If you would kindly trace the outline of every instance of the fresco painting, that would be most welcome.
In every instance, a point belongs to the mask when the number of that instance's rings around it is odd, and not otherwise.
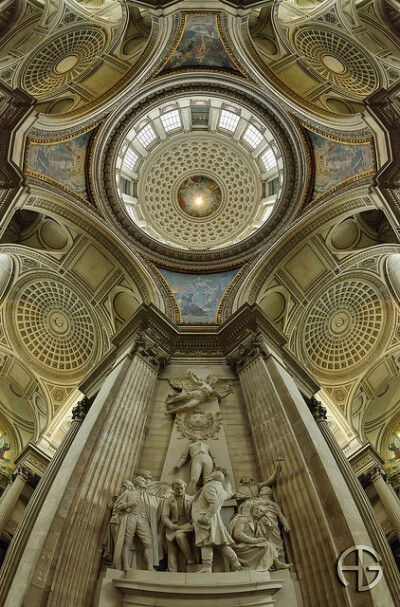
[[[398,422],[394,428],[389,438],[388,445],[388,451],[389,455],[388,460],[390,462],[391,466],[395,471],[400,470],[400,422]]]
[[[220,188],[214,180],[204,175],[194,175],[187,178],[181,185],[178,191],[178,204],[183,211],[190,216],[200,218],[209,216],[217,210],[221,205],[222,197]]]
[[[310,131],[307,131],[313,148],[315,167],[315,178],[312,199],[337,186],[348,179],[373,169],[373,164],[372,149],[369,143],[350,144],[338,142],[321,136]]]
[[[226,70],[239,73],[237,68],[229,56],[221,40],[217,25],[217,16],[214,14],[187,14],[183,34],[176,49],[162,70],[164,72],[178,69],[202,67]]]
[[[223,296],[229,285],[239,270],[235,269],[213,274],[188,274],[175,272],[159,268],[160,272],[168,284],[176,299],[180,308],[184,323],[193,323],[206,324],[215,322],[215,315],[219,304]]]
[[[89,143],[93,130],[80,135],[73,139],[49,145],[43,144],[29,143],[27,162],[27,170],[33,172],[38,173],[55,181],[79,195],[87,199],[89,199],[86,181],[85,167]]]
[[[0,470],[4,473],[8,473],[12,467],[11,453],[10,448],[10,441],[5,429],[0,422]]]

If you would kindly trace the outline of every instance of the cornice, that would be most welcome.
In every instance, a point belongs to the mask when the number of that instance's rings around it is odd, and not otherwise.
[[[367,475],[373,469],[380,466],[383,466],[385,461],[383,457],[378,453],[370,443],[367,443],[348,457],[348,459],[356,475],[359,477]]]
[[[10,150],[13,150],[15,134],[22,122],[27,119],[34,110],[35,102],[32,97],[20,89],[12,89],[4,83],[0,83],[0,186],[3,190],[0,197],[0,213],[2,216],[9,206],[16,192],[24,185],[25,177],[21,169],[10,159],[11,155]]]
[[[369,134],[369,128],[362,124],[362,119],[353,115],[347,120],[341,115],[305,102],[303,98],[285,84],[260,58],[253,44],[249,27],[249,14],[245,14],[242,18],[236,20],[234,27],[235,34],[240,49],[241,59],[251,76],[257,83],[260,88],[270,91],[273,98],[301,121],[306,121],[316,128],[321,128],[321,123],[326,132],[344,137],[348,136],[348,132],[352,131],[353,136],[363,137]],[[275,32],[279,33],[280,28],[276,24],[276,17],[274,17]],[[286,41],[280,35],[280,43],[286,46]],[[293,54],[293,50],[288,47],[285,52]],[[279,4],[275,4],[275,13]]]
[[[50,456],[43,451],[36,445],[32,443],[28,443],[24,449],[19,454],[15,459],[14,462],[16,466],[22,465],[29,470],[32,474],[36,474],[40,477],[42,476],[50,460]]]
[[[221,358],[227,361],[233,358],[242,345],[260,334],[269,354],[276,356],[287,368],[303,392],[309,396],[319,390],[319,386],[286,346],[287,339],[273,324],[256,304],[246,304],[221,326],[216,325],[212,326],[181,327],[173,324],[153,305],[143,304],[112,340],[112,348],[94,368],[78,388],[90,397],[105,379],[115,364],[121,357],[138,355],[153,358],[153,351],[157,348],[157,356],[161,357],[160,365],[164,365],[171,356],[186,359],[198,355]],[[159,365],[159,361],[150,363]]]
[[[310,236],[314,232],[320,229],[329,222],[343,214],[349,214],[358,210],[365,210],[367,205],[365,199],[366,190],[364,186],[361,190],[358,185],[352,190],[347,190],[345,194],[346,198],[343,200],[344,192],[340,198],[337,194],[323,201],[316,207],[311,207],[300,217],[298,222],[292,225],[290,229],[285,234],[283,239],[279,241],[279,245],[268,251],[260,259],[257,268],[253,268],[257,275],[251,279],[252,283],[251,289],[248,295],[248,299],[251,303],[255,301],[262,285],[265,281],[265,276],[263,269],[268,262],[268,267],[276,267],[291,250],[305,238]],[[230,314],[227,308],[225,313]],[[249,277],[245,278],[248,282]]]

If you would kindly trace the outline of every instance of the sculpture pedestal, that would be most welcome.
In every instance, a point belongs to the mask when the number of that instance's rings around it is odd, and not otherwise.
[[[129,606],[140,607],[193,607],[194,605],[212,607],[269,607],[276,604],[272,596],[283,587],[283,580],[276,580],[272,581],[268,572],[246,571],[231,573],[215,573],[211,574],[191,573],[175,573],[128,570],[125,575],[116,570],[108,570],[100,596],[99,607]],[[109,574],[113,575],[112,586],[119,591],[119,601],[116,603],[116,594],[109,592],[104,592],[106,585],[110,586]]]

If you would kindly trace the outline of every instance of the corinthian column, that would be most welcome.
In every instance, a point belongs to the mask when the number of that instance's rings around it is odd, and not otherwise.
[[[27,469],[20,465],[12,474],[12,482],[4,493],[0,505],[0,537],[13,511],[26,484],[32,476]]]
[[[290,522],[292,552],[290,556],[298,573],[304,604],[308,607],[320,607],[325,604],[331,607],[365,607],[384,604],[393,607],[397,604],[392,597],[386,581],[381,581],[378,590],[373,589],[367,593],[360,593],[354,585],[343,586],[338,579],[336,570],[338,557],[347,549],[357,544],[371,545],[371,539],[359,515],[357,507],[340,470],[325,442],[299,390],[298,384],[306,391],[307,373],[284,346],[284,336],[272,334],[272,338],[265,337],[277,329],[265,327],[266,333],[255,330],[253,315],[252,334],[231,350],[229,359],[238,374],[243,393],[261,475],[260,478],[267,478],[274,466],[274,460],[285,459],[275,490],[275,498]],[[235,327],[234,322],[239,326],[239,316],[232,323],[231,335]],[[314,382],[310,377],[308,381],[309,388]],[[262,327],[269,322],[265,318]]]
[[[136,463],[144,433],[146,421],[158,372],[166,360],[166,354],[147,335],[141,332],[133,347],[127,348],[125,341],[116,352],[109,354],[93,373],[104,377],[101,387],[56,476],[34,526],[16,576],[16,581],[11,587],[4,607],[35,607],[42,605],[57,607],[86,607],[92,605],[102,553],[102,546],[109,520],[109,504],[124,479],[132,476]],[[21,588],[21,580],[27,578],[29,584]]]
[[[25,510],[22,520],[18,526],[7,551],[6,557],[0,570],[0,605],[4,604],[5,600],[18,567],[18,563],[22,555],[33,526],[58,471],[90,407],[90,401],[85,396],[72,410],[72,422],[59,447],[47,467],[41,479],[31,497]]]
[[[380,468],[376,466],[368,475],[368,479],[372,482],[381,501],[391,521],[399,539],[400,539],[400,502],[393,490],[386,482]]]
[[[353,469],[343,452],[330,429],[327,420],[327,412],[324,406],[313,397],[308,401],[311,412],[320,430],[344,477],[357,506],[359,512],[371,538],[374,547],[382,558],[385,573],[396,604],[400,603],[400,582],[397,568],[384,533],[375,516],[372,506]],[[400,515],[400,503],[392,504],[396,497],[383,479],[377,466],[370,479],[374,484],[378,494],[385,506],[384,498],[388,504],[388,515],[396,519],[397,525],[392,521],[397,532],[399,531]],[[396,505],[397,507],[397,519],[396,516]],[[382,492],[384,499],[380,496]],[[385,487],[383,489],[381,481]]]

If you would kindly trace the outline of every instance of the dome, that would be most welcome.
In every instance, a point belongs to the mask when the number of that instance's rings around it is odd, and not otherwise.
[[[243,106],[228,104],[221,99],[206,97],[174,99],[174,104],[160,104],[145,116],[133,121],[119,149],[120,160],[116,175],[121,203],[131,221],[144,232],[158,241],[176,248],[205,250],[218,248],[239,242],[260,228],[270,217],[278,197],[282,164],[280,150],[270,129]]]
[[[185,260],[202,264],[203,271],[209,270],[214,260],[228,268],[242,259],[253,255],[266,238],[282,230],[288,217],[294,214],[305,194],[307,164],[305,160],[306,150],[300,135],[286,113],[269,99],[261,98],[257,104],[248,92],[229,90],[227,82],[217,88],[211,84],[203,85],[200,77],[197,87],[180,85],[178,94],[172,84],[146,104],[140,104],[133,93],[125,105],[108,121],[97,138],[92,154],[92,187],[102,208],[121,230],[121,224],[131,237],[132,246],[151,256],[157,264],[167,259],[177,267],[181,251],[185,251]]]

